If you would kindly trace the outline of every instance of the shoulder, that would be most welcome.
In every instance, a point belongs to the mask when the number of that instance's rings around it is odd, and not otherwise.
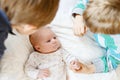
[[[38,57],[39,56],[39,52],[34,51],[34,52],[31,53],[29,57],[30,58],[34,57]]]

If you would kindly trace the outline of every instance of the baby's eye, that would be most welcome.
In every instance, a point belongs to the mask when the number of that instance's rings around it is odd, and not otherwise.
[[[53,39],[56,39],[56,37],[53,37]]]
[[[50,40],[46,41],[48,42],[52,41]]]

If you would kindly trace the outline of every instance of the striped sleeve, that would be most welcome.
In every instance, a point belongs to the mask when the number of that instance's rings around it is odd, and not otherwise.
[[[84,11],[86,8],[88,1],[89,0],[79,0],[79,1],[75,6],[72,11],[72,15],[77,14],[78,14],[82,15]]]

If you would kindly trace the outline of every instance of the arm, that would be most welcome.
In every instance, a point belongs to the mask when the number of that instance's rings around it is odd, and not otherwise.
[[[69,52],[64,49],[62,49],[62,53],[63,59],[68,66],[71,62],[72,61],[77,60],[77,58],[69,53]]]
[[[29,77],[34,78],[32,79],[37,79],[37,76],[39,72],[39,70],[37,66],[38,66],[36,62],[36,57],[33,52],[32,54],[31,52],[31,54],[27,62],[26,63],[25,67],[25,71]]]
[[[74,56],[70,54],[70,53],[63,49],[63,54],[62,52],[63,58],[64,60],[67,65],[67,67],[68,65],[70,69],[74,71],[75,70],[79,70],[81,67],[82,62],[81,64],[78,59]]]
[[[89,0],[79,0],[79,3],[74,6],[76,7],[74,7],[72,12],[73,20],[73,24],[74,22],[73,27],[74,34],[78,36],[82,36],[86,33],[87,29],[86,25],[84,24],[84,20],[82,15],[84,11],[86,8],[88,1]]]
[[[45,78],[50,76],[50,71],[47,69],[39,69],[40,61],[40,59],[37,59],[41,57],[37,55],[36,54],[38,53],[34,52],[30,55],[30,56],[27,62],[26,63],[25,67],[25,71],[28,75],[30,77],[34,79],[40,79]]]
[[[64,61],[65,61],[68,66],[69,64],[70,69],[74,72],[79,73],[94,73],[95,71],[95,66],[92,64],[90,64],[86,65],[80,62],[77,58],[73,56],[65,50],[63,50],[63,55]]]
[[[92,61],[93,66],[94,64],[95,70],[96,73],[107,72],[109,71],[109,69],[106,56],[102,56],[104,57],[98,58]]]

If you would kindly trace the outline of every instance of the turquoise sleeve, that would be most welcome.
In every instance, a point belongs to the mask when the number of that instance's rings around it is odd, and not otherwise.
[[[74,13],[82,15],[84,11],[86,8],[88,1],[89,0],[79,0],[79,1],[75,6],[73,9],[72,14],[74,14]]]

